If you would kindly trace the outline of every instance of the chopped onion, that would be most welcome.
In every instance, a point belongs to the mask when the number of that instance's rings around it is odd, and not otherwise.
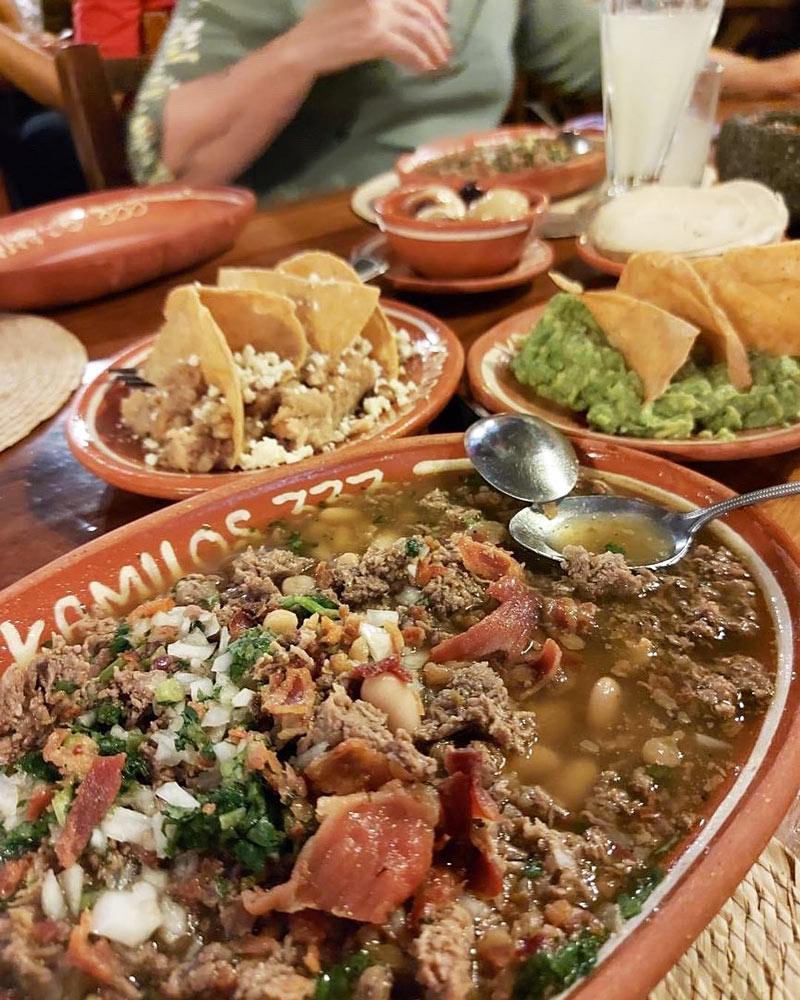
[[[231,708],[216,704],[213,704],[208,710],[201,721],[201,727],[205,729],[212,729],[217,727],[226,725],[231,720]]]
[[[119,725],[114,725],[110,730],[110,735],[117,739],[127,742],[128,734],[126,730]]]
[[[381,627],[387,623],[399,624],[399,613],[395,610],[388,610],[376,609],[366,611],[366,620],[369,624]]]
[[[41,905],[45,916],[54,921],[63,920],[67,915],[67,908],[62,891],[54,872],[49,868],[42,881],[41,894]]]
[[[179,764],[184,759],[182,753],[176,750],[175,745],[175,741],[176,737],[175,733],[156,732],[152,734],[151,739],[155,742],[157,747],[155,757],[156,763],[170,767]]]
[[[162,891],[166,891],[169,881],[169,876],[167,872],[157,869],[143,867],[141,874],[141,878],[146,882],[153,886],[158,890]]]
[[[214,650],[213,646],[206,641],[202,632],[196,631],[177,641],[167,646],[167,653],[175,658],[186,660],[197,660],[202,661],[210,657]]]
[[[226,673],[228,672],[233,661],[233,655],[229,652],[223,652],[214,659],[212,666],[212,671],[215,673]]]
[[[417,605],[423,596],[423,591],[416,587],[410,585],[406,585],[401,590],[397,596],[398,603],[407,606]]]
[[[127,802],[139,812],[149,816],[153,815],[157,809],[157,805],[153,791],[149,786],[139,785],[128,795]]]
[[[100,828],[107,838],[124,843],[132,843],[144,847],[151,847],[152,827],[150,818],[141,813],[124,807],[118,806],[110,811],[101,823]]]
[[[108,890],[101,893],[91,913],[90,929],[92,933],[105,937],[130,947],[137,947],[149,939],[161,923],[162,917],[155,888],[146,882],[138,882],[128,890]]]
[[[243,688],[231,699],[231,704],[233,708],[243,708],[248,706],[256,693],[251,689],[247,688]]]
[[[83,869],[79,864],[75,863],[61,873],[59,879],[65,900],[71,914],[75,918],[79,914],[85,874]]]
[[[226,651],[230,641],[230,635],[227,626],[223,625],[220,631],[220,634],[218,642],[218,652],[223,653]]]
[[[192,700],[197,701],[200,696],[207,697],[213,695],[214,686],[213,679],[206,677],[201,678],[193,678],[190,687],[190,695]]]
[[[364,637],[374,660],[379,661],[391,656],[393,653],[393,647],[390,635],[384,629],[368,623],[369,622],[362,622],[359,629],[360,635]]]
[[[178,671],[171,675],[173,679],[178,681],[184,688],[188,690],[191,684],[197,681],[197,675],[188,671]]]
[[[208,636],[214,635],[220,631],[220,626],[216,615],[208,612],[199,617],[199,620],[202,625],[205,635]]]
[[[329,747],[328,743],[324,741],[316,744],[296,757],[296,766],[299,771],[304,771],[312,761],[326,752]]]
[[[99,854],[104,855],[107,849],[107,837],[98,826],[92,832],[90,838],[90,845],[93,851]]]
[[[215,694],[216,700],[221,704],[229,706],[231,705],[234,697],[238,694],[240,689],[229,681],[228,677],[224,676],[218,679],[218,685]]]
[[[77,720],[80,725],[87,728],[91,728],[94,723],[97,714],[93,711],[89,711],[79,716]]]
[[[155,628],[166,626],[176,626],[181,624],[184,619],[184,607],[178,606],[167,612],[159,611],[152,617],[151,622],[152,627]]]
[[[173,781],[160,786],[155,792],[156,796],[169,805],[180,808],[187,809],[199,809],[200,803],[197,799],[175,782]]]
[[[160,813],[156,813],[151,820],[153,832],[153,838],[157,857],[162,858],[166,857],[168,852],[169,841],[163,830],[164,815]]]
[[[407,648],[403,651],[402,658],[403,666],[410,670],[416,670],[422,667],[429,661],[430,653],[428,650],[418,650]]]
[[[9,819],[15,815],[18,806],[19,794],[17,783],[4,774],[0,773],[0,815],[5,819]]]
[[[697,744],[706,749],[716,752],[730,751],[732,745],[722,740],[700,733],[695,733],[695,739]]]
[[[158,936],[168,945],[173,945],[188,933],[188,923],[186,911],[182,906],[166,895],[161,901],[162,921]]]
[[[235,758],[238,753],[238,747],[229,741],[220,741],[212,747],[219,763],[223,764],[228,762]]]

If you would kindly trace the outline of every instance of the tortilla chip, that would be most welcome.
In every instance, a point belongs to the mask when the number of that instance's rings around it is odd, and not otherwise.
[[[579,297],[603,330],[609,343],[622,354],[629,368],[636,372],[642,380],[645,402],[649,402],[663,395],[674,376],[686,362],[699,331],[697,327],[652,304],[615,291],[585,293]]]
[[[273,352],[283,359],[292,361],[298,369],[305,361],[308,351],[308,343],[305,332],[297,317],[294,304],[290,298],[273,293],[249,290],[236,290],[203,286],[199,286],[197,290],[201,303],[210,311],[233,353],[241,350],[250,343],[258,353]]]
[[[286,259],[276,266],[276,270],[285,274],[291,274],[311,280],[332,281],[363,285],[356,271],[343,259],[325,251],[307,251]],[[391,324],[378,303],[374,311],[361,333],[372,345],[372,355],[384,370],[388,378],[393,379],[399,376],[399,359],[396,341]]]
[[[377,304],[379,293],[377,288],[340,282],[312,282],[296,276],[266,269],[221,268],[218,275],[218,286],[230,289],[252,289],[285,295],[295,303],[299,320],[304,327],[311,348],[336,359],[364,329]]]
[[[714,358],[727,364],[730,381],[739,390],[747,389],[752,383],[746,347],[730,317],[711,293],[709,286],[697,269],[698,262],[663,252],[634,254],[626,264],[617,286],[619,292],[650,303],[700,328],[703,338],[711,348]]]
[[[715,299],[725,311],[747,347],[777,355],[800,355],[800,241],[791,241],[769,246],[733,250],[721,256],[693,262],[698,273],[708,285]]]
[[[165,375],[177,363],[196,355],[206,383],[217,387],[225,399],[231,412],[233,427],[233,447],[232,466],[238,462],[244,443],[244,406],[237,371],[231,350],[210,312],[202,303],[196,286],[178,286],[169,293],[164,308],[165,322],[154,342],[152,350],[143,368],[145,378],[157,385],[163,382]]]

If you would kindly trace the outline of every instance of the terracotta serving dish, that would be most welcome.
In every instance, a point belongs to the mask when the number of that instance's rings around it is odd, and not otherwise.
[[[76,394],[66,426],[67,440],[74,455],[89,471],[111,484],[136,493],[169,499],[180,499],[198,494],[222,485],[264,476],[264,471],[222,471],[207,473],[183,473],[147,466],[139,443],[127,434],[120,423],[120,404],[127,391],[108,369],[119,367],[136,367],[148,355],[154,337],[150,335],[109,360],[101,372]],[[337,454],[369,439],[400,437],[421,430],[443,409],[456,390],[464,365],[464,349],[452,330],[429,313],[383,298],[380,303],[394,325],[405,330],[419,351],[407,363],[406,370],[419,388],[406,406],[372,429],[369,435],[337,447]]]
[[[511,185],[499,179],[480,184],[485,191],[500,187],[512,187],[527,196],[530,208],[524,216],[513,220],[428,220],[415,217],[410,208],[414,198],[432,185],[416,183],[403,185],[376,201],[374,209],[378,224],[396,255],[418,273],[431,279],[470,279],[502,274],[517,266],[535,227],[549,207],[549,197],[529,184],[520,183]],[[436,186],[447,187],[457,192],[464,185],[457,182],[447,182]]]
[[[0,309],[41,309],[84,301],[128,288],[197,264],[228,249],[255,210],[255,196],[248,190],[231,187],[191,187],[173,184],[146,188],[126,188],[59,201],[0,219]]]
[[[476,400],[492,413],[516,412],[529,413],[544,419],[571,437],[590,439],[594,441],[623,443],[628,448],[665,454],[692,461],[734,461],[784,453],[800,447],[800,423],[737,432],[732,440],[718,440],[699,437],[673,440],[627,437],[611,435],[588,429],[581,414],[535,394],[533,390],[517,381],[510,369],[510,363],[522,339],[534,327],[547,305],[541,304],[511,316],[491,328],[474,342],[467,356],[467,372],[470,388]]]
[[[302,508],[386,483],[413,480],[449,468],[468,468],[460,434],[375,443],[348,453],[312,459],[302,467],[253,477],[167,508],[115,531],[71,553],[0,593],[0,672],[13,660],[28,663],[53,630],[69,636],[84,607],[97,603],[113,615],[168,587],[179,576],[212,566],[234,548],[246,545],[254,526],[263,526]],[[598,968],[570,994],[572,1000],[615,1000],[645,997],[728,898],[767,842],[794,797],[800,758],[800,685],[790,683],[799,648],[800,606],[800,555],[787,538],[757,508],[731,514],[723,531],[749,561],[766,595],[778,628],[776,697],[735,777],[715,792],[700,832],[672,859],[667,875],[638,916],[604,947]],[[679,503],[703,504],[730,496],[725,487],[663,459],[606,444],[583,440],[577,444],[583,466],[616,477],[621,484]]]
[[[469,152],[477,147],[507,145],[531,136],[553,139],[558,135],[557,131],[546,126],[519,125],[502,127],[487,131],[475,132],[457,138],[445,139],[418,147],[415,151],[402,156],[395,162],[395,170],[403,180],[452,181],[462,185],[472,178],[462,173],[455,176],[441,176],[431,171],[432,163],[454,153]],[[514,187],[518,183],[530,183],[554,200],[576,193],[599,183],[605,175],[605,155],[602,140],[597,133],[589,133],[586,137],[592,140],[592,149],[587,153],[574,157],[566,162],[516,171],[496,174],[508,186]]]

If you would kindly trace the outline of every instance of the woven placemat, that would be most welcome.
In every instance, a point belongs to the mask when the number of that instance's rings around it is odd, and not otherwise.
[[[800,1000],[800,860],[777,839],[773,839],[731,898],[691,947],[651,994],[649,1000]]]

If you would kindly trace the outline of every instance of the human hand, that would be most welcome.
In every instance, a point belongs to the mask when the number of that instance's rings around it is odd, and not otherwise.
[[[438,69],[447,64],[451,51],[446,12],[449,0],[320,0],[291,32],[298,49],[298,57],[309,64],[315,75],[324,75],[370,60],[384,58],[411,72],[422,73]]]

